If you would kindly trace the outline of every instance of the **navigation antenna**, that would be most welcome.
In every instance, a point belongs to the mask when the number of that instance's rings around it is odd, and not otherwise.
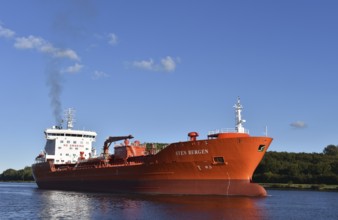
[[[67,129],[72,129],[73,127],[73,123],[75,122],[74,117],[75,110],[71,108],[68,108],[65,113],[65,114],[67,121]]]
[[[237,133],[245,133],[245,130],[243,126],[243,123],[246,122],[243,118],[242,120],[241,112],[243,108],[243,107],[240,103],[240,97],[237,98],[237,102],[234,106],[235,110],[235,114],[236,118],[235,117],[236,129]]]

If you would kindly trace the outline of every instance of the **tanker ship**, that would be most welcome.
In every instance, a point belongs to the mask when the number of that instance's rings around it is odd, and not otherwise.
[[[235,129],[222,129],[209,132],[204,139],[199,139],[198,132],[189,132],[187,140],[169,144],[151,144],[138,141],[131,141],[133,135],[117,136],[110,136],[105,140],[101,154],[97,155],[93,146],[97,136],[96,132],[73,129],[73,112],[70,108],[67,112],[67,128],[65,129],[60,126],[55,126],[45,130],[46,144],[43,152],[38,155],[32,167],[34,178],[38,187],[44,189],[119,193],[194,195],[254,196],[266,196],[267,194],[264,188],[258,184],[252,182],[253,173],[260,162],[273,139],[266,136],[251,136],[242,124],[246,121],[242,119],[241,113],[243,108],[238,97],[235,107]],[[114,147],[114,155],[108,152],[112,143]]]

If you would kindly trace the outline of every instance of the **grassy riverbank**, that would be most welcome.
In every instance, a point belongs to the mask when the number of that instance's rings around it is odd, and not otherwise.
[[[338,193],[338,185],[334,185],[318,184],[295,184],[277,183],[260,183],[264,188],[269,189],[285,189],[290,190],[288,189],[307,190],[326,191],[337,191]]]

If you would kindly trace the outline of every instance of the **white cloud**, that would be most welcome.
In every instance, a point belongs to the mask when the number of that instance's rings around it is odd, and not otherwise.
[[[169,56],[168,56],[165,58],[161,59],[161,63],[163,66],[164,70],[170,72],[175,70],[176,66],[176,64],[174,60]]]
[[[109,37],[109,41],[108,42],[109,44],[114,46],[115,45],[118,43],[118,37],[115,35],[117,34],[111,33],[107,36]]]
[[[0,37],[12,38],[15,34],[15,32],[9,29],[5,28],[0,24]]]
[[[62,58],[66,58],[79,61],[80,59],[76,52],[70,49],[62,49],[54,47],[53,45],[42,38],[29,35],[31,36],[25,37],[18,37],[15,42],[14,47],[20,49],[35,49],[39,51],[39,52],[51,54],[52,56]]]
[[[70,49],[63,49],[55,47],[50,43],[44,39],[43,38],[30,35],[27,37],[18,37],[14,38],[15,34],[15,32],[9,29],[3,27],[0,22],[0,37],[4,37],[13,39],[14,41],[14,47],[18,49],[35,50],[41,53],[47,54],[53,57],[58,58],[63,58],[77,61],[81,62],[79,57],[75,51]],[[76,73],[80,71],[83,67],[84,66],[79,63],[78,62],[71,66],[70,66],[60,72],[67,73]]]
[[[16,38],[16,42],[15,42],[14,46],[19,49],[28,49],[39,48],[46,51],[50,49],[48,48],[51,48],[51,46],[41,38],[35,37],[31,35],[32,36],[26,37],[20,37]]]
[[[55,52],[54,50],[52,54],[56,57],[67,58],[68,58],[72,60],[76,60],[79,61],[80,59],[76,52],[70,49],[64,49],[66,50],[55,48]]]
[[[96,80],[97,79],[102,78],[106,78],[110,76],[104,72],[100,71],[97,71],[97,69],[94,73],[92,78]]]
[[[64,71],[62,72],[72,73],[76,73],[80,71],[83,67],[83,65],[76,63],[72,66],[70,66]]]
[[[151,70],[155,70],[154,63],[155,62],[151,59],[148,60],[150,61],[145,60],[139,61],[135,61],[131,64],[135,67],[142,69]]]
[[[137,68],[152,71],[156,71],[161,72],[159,71],[170,72],[175,71],[177,63],[179,61],[178,57],[176,60],[169,56],[166,57],[161,59],[160,63],[155,63],[152,58],[148,60],[136,61],[132,62],[132,66],[136,67]]]
[[[297,121],[290,123],[290,127],[291,126],[295,128],[303,128],[307,127],[307,124],[305,122],[301,121]]]

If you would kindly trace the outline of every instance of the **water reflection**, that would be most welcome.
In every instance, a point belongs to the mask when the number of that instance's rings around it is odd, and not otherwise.
[[[269,196],[264,198],[201,196],[144,196],[124,195],[61,191],[41,190],[37,189],[36,184],[0,183],[0,219],[159,219],[163,220],[168,219],[278,219],[337,219],[338,211],[336,207],[338,203],[338,192],[293,191],[269,190]]]
[[[79,218],[83,217],[89,219],[91,211],[89,205],[89,198],[85,194],[73,192],[56,191],[40,190],[36,190],[40,195],[41,208],[39,210],[39,218],[49,218],[58,219],[62,218],[64,219]]]
[[[165,207],[173,207],[173,209],[167,210],[168,216],[173,216],[187,218],[193,217],[199,219],[261,219],[264,215],[264,210],[256,204],[264,198],[236,197],[208,196],[172,196],[170,197],[155,197],[150,199],[150,201],[161,204]]]
[[[234,197],[206,196],[147,196],[125,195],[89,193],[58,191],[37,190],[41,195],[42,206],[39,215],[40,218],[70,218],[93,219],[103,218],[116,219],[152,219],[156,218],[167,219],[184,219],[188,218],[201,219],[262,219],[265,215],[265,210],[257,205],[262,198]]]

